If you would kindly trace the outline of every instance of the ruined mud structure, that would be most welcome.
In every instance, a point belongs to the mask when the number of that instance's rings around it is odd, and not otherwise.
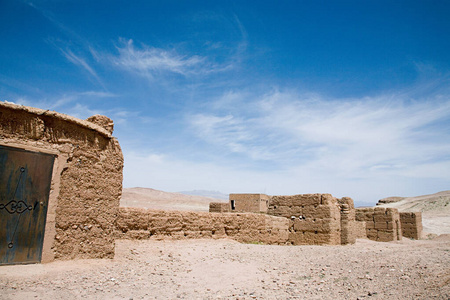
[[[260,213],[283,218],[289,220],[289,228],[288,243],[295,245],[318,245],[325,244],[329,245],[346,244],[351,244],[355,242],[356,238],[356,230],[355,211],[352,198],[346,198],[338,199],[329,194],[309,194],[286,196],[270,196],[263,194],[230,194],[229,199],[229,203],[210,203],[210,212],[247,212]]]
[[[400,215],[397,209],[393,208],[388,208],[377,207],[373,208],[358,208],[356,211],[356,220],[358,221],[365,222],[366,226],[366,232],[367,238],[372,240],[386,242],[396,240],[400,240],[402,236],[402,225],[400,219]]]
[[[82,120],[55,112],[0,102],[0,264],[47,262],[56,259],[91,258],[110,258],[114,256],[115,239],[148,239],[229,238],[249,243],[308,245],[322,245],[353,244],[356,238],[368,238],[380,241],[392,241],[400,238],[402,233],[412,238],[419,238],[421,234],[421,213],[399,214],[397,210],[380,208],[355,210],[352,198],[338,199],[329,194],[310,194],[286,196],[270,196],[262,194],[230,194],[229,203],[210,203],[210,212],[181,212],[119,207],[119,202],[122,190],[123,156],[118,142],[112,135],[114,123],[108,117],[98,115]]]
[[[422,218],[422,213],[420,212],[400,212],[400,220],[402,232],[402,236],[413,239],[419,239],[421,238],[423,233]]]
[[[295,245],[322,245],[353,244],[357,238],[366,238],[377,241],[386,242],[400,240],[402,236],[415,239],[420,239],[422,235],[422,222],[421,213],[400,213],[394,208],[361,208],[355,209],[353,201],[350,197],[336,198],[329,194],[308,194],[288,196],[270,196],[263,194],[230,194],[229,203],[210,203],[210,212],[222,213],[245,212],[261,213],[289,219],[289,233],[287,243]]]

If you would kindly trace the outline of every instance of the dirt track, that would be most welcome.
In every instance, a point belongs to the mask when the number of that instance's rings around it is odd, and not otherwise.
[[[448,237],[441,237],[434,241],[413,241],[405,239],[401,242],[381,243],[361,239],[353,246],[277,246],[242,244],[228,240],[137,241],[118,241],[116,248],[116,258],[112,260],[91,260],[63,261],[39,265],[0,266],[0,299],[74,299],[78,298],[99,299],[298,299],[450,299],[450,241]]]

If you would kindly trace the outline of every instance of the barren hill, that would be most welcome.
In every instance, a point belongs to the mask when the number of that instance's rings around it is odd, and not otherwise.
[[[443,234],[445,233],[450,234],[450,191],[443,191],[433,194],[414,197],[392,197],[381,199],[377,205],[383,207],[390,207],[397,208],[400,212],[407,211],[418,212],[418,211],[422,212],[424,231],[430,233]]]
[[[209,202],[226,202],[227,200],[220,199],[209,197],[192,195],[188,195],[180,193],[174,193],[161,191],[149,188],[144,188],[136,187],[134,188],[124,188],[120,202],[120,206],[133,207],[138,207],[162,210],[196,211],[209,211]]]

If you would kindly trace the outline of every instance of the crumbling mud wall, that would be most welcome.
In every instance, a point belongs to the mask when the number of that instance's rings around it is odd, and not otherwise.
[[[314,245],[323,244],[334,245],[341,244],[341,217],[339,205],[336,198],[329,194],[302,194],[304,195],[282,196],[272,196],[268,210],[269,215],[284,217],[290,219],[290,224],[289,241],[295,245]]]
[[[270,199],[270,196],[263,194],[229,194],[229,200],[230,210],[234,212],[251,212],[260,213],[258,212],[266,213],[267,211]]]
[[[402,229],[400,219],[400,215],[397,209],[393,208],[387,208],[377,207],[373,208],[356,208],[356,221],[362,221],[366,223],[366,232],[367,238],[372,240],[385,242],[397,240],[401,240],[402,233]]]
[[[222,214],[203,212],[160,211],[141,208],[120,207],[119,214],[116,223],[116,238],[123,239],[168,239],[207,238],[229,238],[246,243],[260,242],[266,244],[285,244],[288,239],[288,232],[289,220],[270,216],[263,214],[241,213],[224,213]]]
[[[42,263],[56,259],[114,257],[114,243],[115,221],[118,214],[122,185],[123,156],[118,142],[112,135],[113,123],[109,118],[96,115],[85,121],[51,111],[0,102],[0,145],[51,154],[56,156],[53,172],[45,230]]]
[[[422,213],[420,212],[401,212],[400,215],[402,234],[405,237],[413,239],[420,239],[422,236],[423,231],[422,218]]]
[[[338,244],[353,244],[356,240],[356,235],[361,226],[355,222],[355,211],[353,201],[351,198],[346,197],[338,199],[329,194],[307,194],[288,196],[270,196],[263,194],[230,194],[228,207],[221,203],[210,203],[210,212],[257,212],[289,219],[289,240],[291,244],[298,245],[325,244],[335,245]]]

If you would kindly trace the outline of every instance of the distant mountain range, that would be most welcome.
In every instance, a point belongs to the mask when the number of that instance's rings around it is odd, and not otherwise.
[[[177,193],[188,195],[197,196],[207,197],[215,199],[227,200],[228,202],[229,196],[229,195],[217,191],[199,190],[194,190],[190,191],[181,191]]]

